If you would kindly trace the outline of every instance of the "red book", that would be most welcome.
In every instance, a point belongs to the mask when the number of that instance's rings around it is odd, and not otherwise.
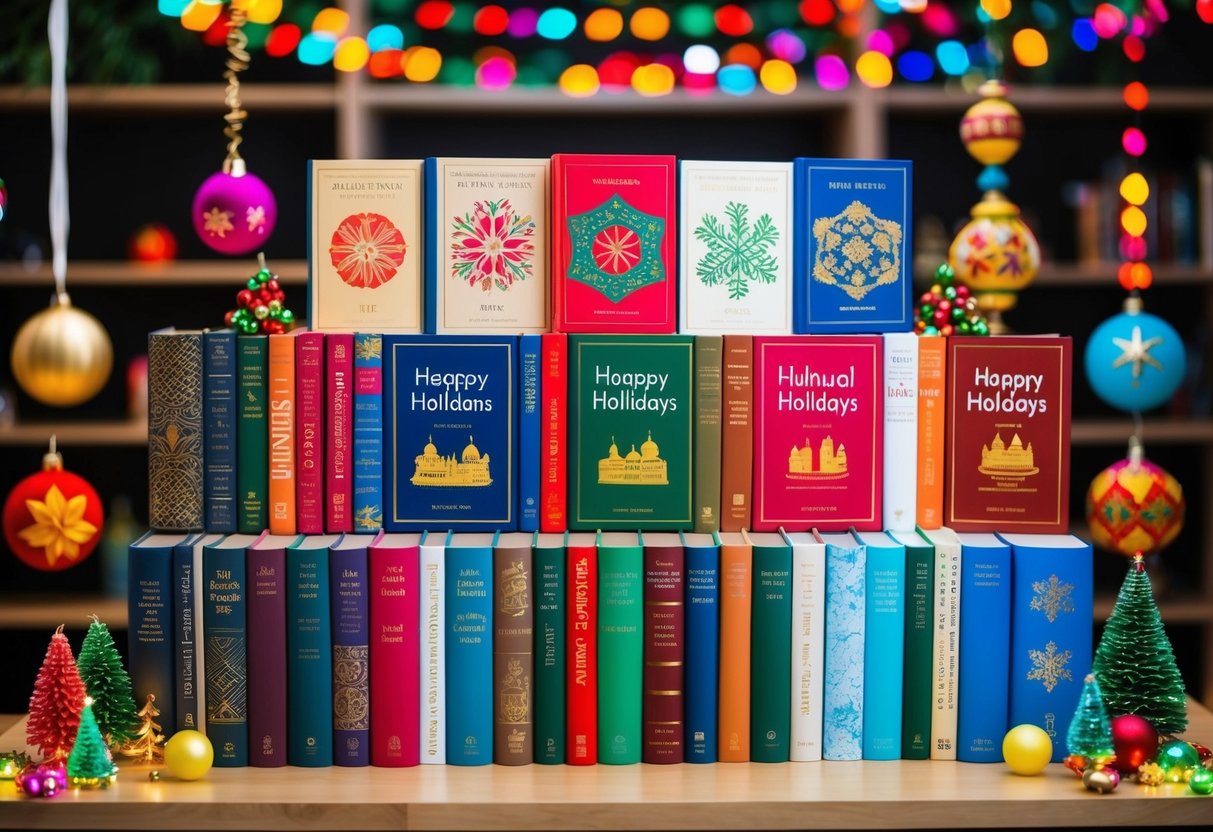
[[[297,330],[287,333],[268,335],[268,391],[269,497],[268,528],[272,535],[294,535],[297,530],[296,505],[296,437],[295,433],[296,417],[295,405],[296,391],[296,344],[305,330]]]
[[[882,520],[883,344],[880,336],[852,335],[829,336],[799,335],[754,337],[754,465],[752,529],[760,531],[811,531],[881,530]]]
[[[319,534],[324,532],[324,455],[325,386],[324,369],[325,337],[323,333],[307,331],[296,337],[296,510],[299,534]]]
[[[325,528],[330,533],[349,532],[353,531],[352,494],[353,363],[353,333],[330,333],[325,335],[326,351],[326,399],[328,408],[326,420]]]
[[[596,534],[588,533],[566,533],[568,607],[567,612],[568,639],[566,708],[567,712],[567,739],[566,762],[571,765],[591,765],[597,763],[597,573]]]
[[[567,336],[560,333],[547,333],[542,335],[542,366],[540,393],[542,405],[541,424],[540,531],[562,533],[567,527]]]
[[[615,334],[675,333],[676,329],[675,200],[676,165],[674,156],[558,154],[552,157],[552,331]]]
[[[949,337],[947,347],[947,413],[945,423],[945,525],[961,532],[1066,533],[1069,525],[1070,430],[1071,424],[1071,338],[1056,336],[1005,336],[1001,337]]]
[[[419,534],[387,534],[380,532],[368,547],[370,610],[370,687],[371,765],[385,767],[417,766],[420,762],[420,686],[419,625],[420,607]]]
[[[651,533],[642,535],[644,558],[644,601],[643,740],[642,761],[657,764],[682,763],[684,758],[684,693],[685,611],[683,602],[685,586],[685,555],[680,536],[676,533]]]

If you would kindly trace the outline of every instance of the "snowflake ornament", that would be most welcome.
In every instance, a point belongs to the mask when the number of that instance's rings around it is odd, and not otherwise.
[[[1044,651],[1036,650],[1028,650],[1033,669],[1026,675],[1028,680],[1041,681],[1047,691],[1051,693],[1060,680],[1072,681],[1072,674],[1067,666],[1072,658],[1072,651],[1068,650],[1058,653],[1056,642],[1048,641]]]

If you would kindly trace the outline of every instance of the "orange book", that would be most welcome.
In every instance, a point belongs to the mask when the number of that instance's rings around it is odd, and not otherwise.
[[[744,532],[723,532],[718,534],[720,545],[720,635],[718,760],[722,762],[748,762],[750,758],[750,700],[752,545]]]
[[[301,328],[289,333],[268,335],[268,392],[269,414],[268,422],[269,474],[268,494],[269,500],[268,523],[271,534],[291,535],[296,533],[295,430],[295,334],[306,330]]]
[[[946,338],[942,336],[919,336],[918,425],[916,520],[918,526],[924,529],[939,529],[943,523],[944,454]]]

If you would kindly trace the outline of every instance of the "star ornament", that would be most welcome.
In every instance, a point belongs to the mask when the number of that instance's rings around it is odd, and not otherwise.
[[[85,494],[76,495],[69,500],[65,498],[57,485],[52,485],[42,500],[26,499],[25,504],[35,522],[18,532],[18,536],[31,547],[44,549],[49,567],[54,566],[61,557],[74,561],[80,556],[80,545],[88,542],[98,531],[96,526],[83,518],[89,501]]]
[[[1112,337],[1113,344],[1122,350],[1122,354],[1113,360],[1112,368],[1117,369],[1127,365],[1131,366],[1131,373],[1134,385],[1137,385],[1143,371],[1144,366],[1148,365],[1160,371],[1164,370],[1162,364],[1150,354],[1149,350],[1162,344],[1165,340],[1160,336],[1156,336],[1143,340],[1141,326],[1134,326],[1130,338]]]

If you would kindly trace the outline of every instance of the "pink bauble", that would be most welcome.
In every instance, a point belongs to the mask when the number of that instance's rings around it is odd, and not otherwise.
[[[1134,714],[1114,716],[1110,722],[1112,733],[1115,756],[1112,766],[1123,775],[1133,775],[1141,765],[1154,759],[1158,752],[1159,742],[1158,733],[1146,719]]]
[[[250,173],[237,176],[221,171],[210,176],[199,189],[193,201],[192,218],[196,233],[203,242],[219,253],[233,255],[247,254],[263,246],[273,230],[277,214],[276,201],[270,188],[258,177]]]

